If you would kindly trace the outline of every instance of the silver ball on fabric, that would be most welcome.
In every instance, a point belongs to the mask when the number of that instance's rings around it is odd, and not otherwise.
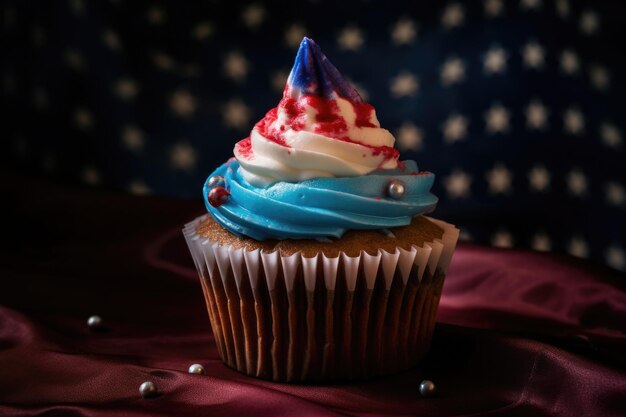
[[[405,185],[402,181],[395,179],[389,182],[387,189],[387,193],[391,198],[398,199],[402,198],[405,195],[406,191]]]
[[[100,329],[102,327],[103,321],[101,317],[97,315],[93,315],[88,318],[87,323],[88,327],[92,330]]]
[[[188,373],[192,374],[205,375],[205,368],[200,364],[191,364],[188,369]]]
[[[151,398],[157,395],[157,387],[155,383],[151,381],[145,381],[140,385],[139,390],[140,393],[143,398]]]
[[[424,380],[420,383],[419,388],[420,395],[424,397],[432,397],[436,395],[437,393],[437,388],[435,384],[431,381],[429,380]]]
[[[207,183],[209,187],[214,187],[219,185],[223,185],[225,180],[223,176],[216,175],[209,178],[208,183]]]

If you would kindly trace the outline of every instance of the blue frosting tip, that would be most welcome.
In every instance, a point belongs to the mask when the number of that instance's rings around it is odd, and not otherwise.
[[[301,43],[295,59],[294,65],[288,79],[288,83],[291,88],[298,89],[300,94],[313,94],[328,98],[335,98],[334,93],[353,102],[357,103],[364,102],[358,93],[327,58],[316,43],[310,38],[304,37]]]

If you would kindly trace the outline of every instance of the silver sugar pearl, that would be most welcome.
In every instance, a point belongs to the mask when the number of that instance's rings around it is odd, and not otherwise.
[[[95,330],[101,328],[103,321],[101,317],[97,315],[93,315],[88,318],[87,323],[88,327],[93,330]]]
[[[151,398],[156,396],[157,394],[157,387],[155,383],[151,381],[145,381],[140,385],[139,390],[140,393],[143,398]]]
[[[208,183],[207,183],[209,187],[213,187],[224,184],[224,178],[225,177],[216,175],[209,178]]]
[[[436,395],[437,394],[437,390],[436,386],[432,381],[428,380],[424,380],[420,383],[419,388],[420,395],[424,397],[432,397]]]
[[[188,373],[193,374],[204,375],[205,373],[205,368],[200,364],[191,364],[188,369]]]
[[[398,199],[402,198],[405,194],[406,191],[404,183],[400,180],[394,179],[389,182],[387,190],[387,193],[391,198]]]

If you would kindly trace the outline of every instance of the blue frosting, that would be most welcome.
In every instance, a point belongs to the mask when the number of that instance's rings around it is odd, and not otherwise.
[[[354,103],[361,103],[363,101],[359,94],[341,74],[333,64],[328,59],[317,44],[312,40],[305,37],[301,43],[292,69],[288,81],[292,87],[299,88],[304,94],[312,94],[328,98],[333,98],[334,92]]]
[[[432,211],[437,203],[438,198],[429,192],[434,180],[434,173],[410,175],[418,170],[415,161],[404,161],[405,169],[378,170],[364,176],[333,178],[317,178],[296,183],[278,182],[266,187],[257,187],[248,183],[241,175],[239,163],[233,158],[216,169],[209,178],[218,175],[224,177],[225,187],[230,193],[228,200],[217,209],[209,204],[208,195],[211,190],[207,181],[204,186],[203,193],[206,206],[216,221],[234,234],[248,236],[257,240],[341,237],[349,229],[382,229],[408,225],[414,216]],[[391,179],[401,180],[405,185],[406,193],[400,200],[387,197],[385,192]]]

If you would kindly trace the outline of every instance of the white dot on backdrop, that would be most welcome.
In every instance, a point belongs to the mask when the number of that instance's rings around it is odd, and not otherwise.
[[[496,163],[492,169],[486,172],[485,177],[488,183],[489,192],[493,194],[501,194],[510,193],[512,186],[512,179],[513,175],[509,169],[502,163]]]
[[[169,71],[173,70],[176,65],[174,60],[168,55],[164,53],[160,52],[156,52],[152,57],[152,59],[156,67],[160,69],[165,71]]]
[[[464,22],[465,18],[465,11],[462,5],[458,3],[452,3],[446,6],[442,14],[441,21],[442,26],[446,29],[450,29],[461,26]]]
[[[443,138],[445,143],[450,144],[462,140],[466,137],[469,121],[465,116],[458,114],[451,114],[443,123],[441,128],[443,133]]]
[[[570,8],[569,1],[567,0],[556,0],[555,4],[557,13],[561,18],[566,18],[568,17],[570,12]]]
[[[489,75],[504,73],[506,69],[508,56],[507,52],[502,48],[498,46],[493,46],[485,53],[483,61],[484,72]]]
[[[410,149],[416,151],[421,150],[423,145],[423,131],[412,123],[413,122],[405,121],[400,127],[396,133],[396,135],[399,145],[403,149]]]
[[[260,27],[265,20],[267,16],[267,10],[261,5],[256,3],[250,5],[244,9],[241,17],[246,27],[250,29],[255,30]]]
[[[128,191],[133,194],[143,196],[143,195],[147,195],[152,193],[152,190],[148,187],[144,181],[140,180],[134,180],[129,183],[128,187]]]
[[[136,96],[138,92],[138,87],[137,83],[133,79],[127,78],[123,78],[118,80],[114,83],[113,89],[115,94],[121,99],[125,101],[129,101],[133,100]]]
[[[568,75],[574,75],[579,72],[580,66],[579,58],[577,53],[571,49],[567,49],[562,51],[559,58],[560,62],[560,67],[561,71]]]
[[[605,254],[605,258],[607,263],[614,268],[622,271],[626,270],[626,254],[623,249],[619,245],[613,244],[606,250]]]
[[[542,130],[547,127],[547,123],[549,112],[548,110],[539,99],[533,99],[528,105],[525,110],[526,120],[526,125],[528,129],[535,130]]]
[[[284,37],[286,45],[291,48],[295,48],[299,45],[303,38],[306,34],[306,28],[302,24],[298,23],[292,23],[286,31]]]
[[[92,130],[94,123],[94,118],[91,112],[85,108],[81,107],[74,110],[73,116],[73,122],[76,127],[81,130],[85,131]]]
[[[81,172],[81,179],[85,184],[94,186],[101,184],[101,176],[99,171],[94,166],[88,165],[90,166],[85,166]]]
[[[548,235],[543,232],[539,232],[532,237],[531,242],[531,248],[537,251],[541,251],[546,252],[551,250],[552,245],[551,240]]]
[[[171,97],[169,104],[172,111],[175,115],[185,118],[189,118],[193,115],[196,110],[196,99],[189,91],[184,89],[181,89],[174,92]]]
[[[441,81],[442,85],[448,87],[458,83],[465,79],[465,66],[464,62],[460,58],[454,57],[449,57],[442,66],[440,76]]]
[[[579,24],[580,30],[584,35],[594,35],[598,30],[600,26],[600,20],[598,14],[590,10],[586,10],[581,15]]]
[[[393,26],[391,30],[391,38],[393,44],[398,45],[411,44],[415,40],[417,32],[417,27],[414,21],[406,17],[403,17],[396,22]]]
[[[570,171],[566,176],[566,180],[567,186],[569,193],[575,196],[580,197],[584,196],[587,192],[588,187],[588,183],[587,176],[579,169],[577,168]]]
[[[104,29],[102,36],[102,41],[107,47],[113,51],[118,51],[122,48],[121,41],[119,37],[116,32],[111,29]]]
[[[526,44],[522,49],[523,62],[526,67],[536,69],[542,68],[544,65],[545,55],[545,51],[543,47],[535,41],[531,41]]]
[[[396,76],[391,80],[390,89],[392,95],[397,98],[406,97],[411,97],[416,95],[419,88],[419,83],[416,77],[411,73],[407,71],[403,71]]]
[[[143,132],[137,127],[133,125],[126,125],[122,130],[121,136],[122,142],[127,149],[135,152],[139,151],[143,149],[145,144],[145,136]]]
[[[70,0],[69,2],[70,10],[77,16],[82,16],[85,12],[85,4],[83,0]]]
[[[623,143],[621,130],[615,125],[611,123],[604,122],[600,126],[599,132],[602,142],[607,146],[616,149],[621,148]]]
[[[528,178],[531,190],[538,192],[547,192],[550,187],[550,174],[544,165],[538,164],[531,169],[528,174]]]
[[[167,17],[167,12],[162,8],[158,6],[153,6],[147,10],[146,14],[146,18],[150,24],[157,26],[162,24],[166,21]]]
[[[354,26],[347,26],[341,30],[337,38],[337,41],[341,49],[345,50],[354,51],[360,50],[364,43],[364,34],[358,27]]]
[[[590,81],[592,85],[596,90],[601,91],[607,91],[610,86],[611,80],[611,76],[609,71],[605,67],[600,65],[595,64],[590,66],[589,73]]]
[[[564,131],[569,134],[579,136],[584,132],[585,128],[585,118],[583,114],[579,108],[575,107],[570,107],[563,113],[563,117]]]
[[[604,187],[606,200],[609,205],[617,207],[626,207],[626,190],[622,185],[615,181],[611,181],[606,183]]]
[[[197,40],[202,41],[206,40],[212,36],[213,32],[213,26],[210,22],[206,21],[200,23],[193,27],[191,32],[193,37]]]
[[[585,258],[589,256],[589,248],[587,242],[583,238],[579,236],[575,236],[568,242],[567,247],[567,252],[572,255],[581,258]]]
[[[251,115],[251,111],[241,99],[234,98],[224,104],[223,115],[223,120],[225,125],[242,131],[248,128]]]
[[[443,184],[447,194],[449,198],[455,199],[456,198],[464,198],[469,197],[471,193],[471,189],[472,177],[466,173],[462,170],[457,168],[452,171],[449,176],[445,177],[443,180]]]
[[[238,82],[243,82],[246,78],[249,71],[250,66],[249,62],[243,54],[234,50],[233,52],[228,53],[224,60],[223,66],[224,72],[228,77]]]
[[[170,151],[170,161],[173,167],[177,169],[188,171],[192,170],[196,166],[197,160],[197,152],[188,142],[184,141],[180,141],[173,146]]]
[[[510,113],[505,107],[498,103],[495,103],[486,111],[484,115],[486,126],[486,132],[489,134],[503,133],[508,131],[509,127]]]
[[[501,248],[509,248],[513,247],[514,243],[513,237],[510,232],[504,229],[501,229],[492,236],[491,243],[493,246]]]
[[[484,0],[484,9],[486,17],[497,17],[503,15],[504,11],[504,6],[502,0]]]

